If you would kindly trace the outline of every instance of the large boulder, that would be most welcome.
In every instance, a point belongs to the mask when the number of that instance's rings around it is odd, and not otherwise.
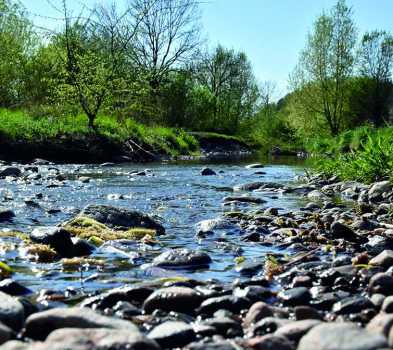
[[[352,323],[346,323],[333,323],[323,324],[313,327],[306,335],[301,338],[297,350],[337,350],[341,349],[350,350],[375,350],[387,347],[387,342],[385,337],[379,334],[372,333]]]
[[[32,314],[32,315],[27,318],[25,326],[25,336],[37,340],[43,340],[54,330],[62,328],[107,328],[111,329],[124,330],[131,333],[139,333],[138,328],[131,322],[101,315],[99,313],[87,308],[82,308],[72,307],[67,309],[61,308],[56,308]]]
[[[143,228],[155,230],[159,234],[164,234],[165,230],[162,225],[151,218],[147,215],[134,210],[130,210],[123,208],[104,205],[90,205],[83,209],[79,216],[88,217],[105,225],[112,228],[122,228],[126,229],[137,228]]]

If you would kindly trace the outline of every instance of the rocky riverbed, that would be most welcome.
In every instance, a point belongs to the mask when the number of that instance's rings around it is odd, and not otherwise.
[[[92,168],[73,166],[57,166],[41,160],[29,165],[3,164],[0,170],[1,205],[0,210],[0,249],[2,257],[0,295],[0,349],[193,349],[356,350],[393,349],[393,186],[386,181],[368,185],[352,182],[339,182],[336,178],[326,179],[320,176],[301,177],[302,167],[252,164],[202,166],[198,164],[183,168],[160,165],[151,169],[121,167],[105,164]]]

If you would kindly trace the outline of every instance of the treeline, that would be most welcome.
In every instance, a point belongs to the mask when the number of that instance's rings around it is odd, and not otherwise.
[[[273,147],[301,149],[317,137],[329,137],[364,124],[382,126],[390,122],[393,99],[392,68],[393,64],[393,36],[386,31],[374,30],[361,34],[357,28],[352,10],[341,0],[329,11],[321,14],[313,24],[298,62],[290,77],[290,93],[277,102],[275,82],[258,82],[246,54],[220,46],[209,48],[205,44],[200,24],[200,6],[198,0],[131,0],[125,5],[100,6],[75,14],[68,8],[66,0],[58,0],[56,31],[35,26],[29,14],[17,0],[0,0],[0,108],[24,110],[33,117],[60,118],[64,116],[85,115],[89,126],[94,130],[98,114],[112,117],[121,123],[130,119],[149,125],[158,125],[197,131],[209,131],[240,135],[258,144]]]
[[[272,143],[276,138],[303,146],[319,137],[330,137],[365,124],[376,127],[385,126],[390,123],[393,112],[393,89],[392,78],[393,56],[393,36],[384,30],[372,30],[360,36],[354,19],[353,10],[347,6],[344,0],[340,0],[329,12],[325,12],[316,19],[308,35],[305,48],[301,51],[298,63],[290,77],[291,93],[277,103],[263,107],[260,113],[262,122],[257,124],[261,126],[261,134],[273,135]]]
[[[22,5],[14,0],[0,0],[0,108],[23,109],[33,116],[45,116],[59,118],[65,115],[86,114],[90,128],[94,128],[97,116],[101,114],[114,116],[123,121],[130,118],[148,125],[161,125],[201,131],[212,131],[231,134],[238,133],[245,121],[255,114],[258,108],[260,95],[250,62],[244,53],[220,46],[206,50],[199,21],[199,3],[195,0],[130,0],[127,6],[99,6],[77,14],[71,12],[65,1],[58,3],[58,31],[37,28]]]

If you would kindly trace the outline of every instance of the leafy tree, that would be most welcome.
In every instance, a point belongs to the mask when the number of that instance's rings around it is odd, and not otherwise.
[[[295,90],[301,90],[298,102],[310,117],[323,116],[333,136],[339,133],[345,121],[345,109],[347,98],[347,82],[353,71],[355,58],[356,31],[352,16],[352,10],[346,5],[344,0],[339,0],[328,14],[323,14],[316,20],[312,31],[308,37],[306,48],[301,52],[299,63],[291,79]]]
[[[29,21],[23,8],[19,2],[8,0],[0,0],[0,97],[0,106],[9,107],[14,107],[21,106],[24,101],[23,91],[24,89],[25,67],[32,52],[35,46],[35,37],[32,29],[32,25]]]
[[[257,86],[250,62],[244,53],[226,49],[219,45],[212,53],[206,53],[197,67],[197,82],[208,89],[214,100],[212,114],[209,121],[212,128],[218,131],[224,131],[232,133],[236,132],[240,125],[241,121],[252,115],[255,111],[256,104],[259,96]]]
[[[132,13],[127,9],[125,13],[119,14],[114,4],[110,9],[103,7],[93,9],[87,18],[80,16],[75,18],[69,15],[65,0],[63,2],[64,11],[65,31],[56,38],[56,44],[63,48],[66,71],[66,81],[71,88],[82,109],[89,119],[89,127],[94,128],[94,120],[102,107],[116,88],[115,84],[124,65],[125,56],[130,44],[136,35],[137,29],[143,15],[138,13]]]
[[[362,87],[363,95],[367,95],[372,98],[362,100],[367,101],[370,118],[376,125],[381,125],[388,112],[388,104],[389,98],[392,92],[392,79],[393,57],[393,36],[385,31],[372,31],[365,34],[362,39],[359,55],[360,59],[360,74],[364,77]]]

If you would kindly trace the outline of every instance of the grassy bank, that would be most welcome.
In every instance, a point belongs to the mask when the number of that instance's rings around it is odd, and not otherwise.
[[[368,126],[364,126],[353,130],[345,132],[334,138],[323,138],[315,139],[308,144],[308,151],[318,155],[314,161],[315,168],[329,176],[337,175],[340,179],[347,180],[355,180],[367,183],[384,179],[389,179],[393,177],[393,127],[378,128],[378,129]]]
[[[88,128],[86,117],[82,115],[62,117],[34,117],[23,111],[15,111],[0,109],[0,138],[10,143],[17,142],[26,142],[31,144],[51,141],[56,142],[61,139],[81,139],[95,137],[97,136],[113,144],[120,144],[125,142],[130,139],[139,144],[158,154],[166,154],[171,156],[175,156],[181,154],[193,154],[198,152],[198,143],[195,138],[182,130],[160,127],[149,127],[138,123],[131,119],[120,121],[114,117],[99,115],[96,121],[96,131],[94,132]]]

